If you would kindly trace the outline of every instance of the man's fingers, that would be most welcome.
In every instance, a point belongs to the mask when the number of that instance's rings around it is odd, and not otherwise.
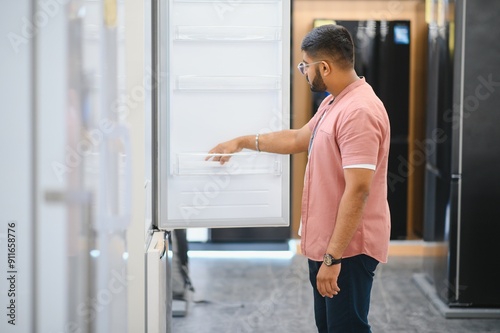
[[[211,160],[215,162],[219,162],[220,164],[224,164],[229,161],[229,159],[232,157],[229,155],[223,155],[220,153],[215,153],[209,152],[209,155],[205,157],[205,161],[207,161]]]
[[[317,286],[318,291],[323,297],[327,296],[328,297],[332,297],[334,291],[333,290],[329,283],[327,283],[321,282],[323,283],[318,283]]]
[[[322,283],[318,282],[317,285],[318,292],[324,297],[328,297],[331,298],[334,296],[338,295],[339,291],[340,293],[340,289],[338,286],[325,282]]]

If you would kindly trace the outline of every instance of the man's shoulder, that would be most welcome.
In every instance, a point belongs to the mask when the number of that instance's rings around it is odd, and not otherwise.
[[[363,84],[356,89],[344,99],[344,107],[347,111],[358,110],[364,110],[365,112],[372,113],[376,114],[380,112],[386,113],[385,107],[383,103],[373,90],[368,84]]]

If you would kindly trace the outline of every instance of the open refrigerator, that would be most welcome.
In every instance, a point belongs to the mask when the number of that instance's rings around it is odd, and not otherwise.
[[[152,93],[146,100],[146,109],[150,108],[152,113],[146,123],[146,132],[150,134],[151,144],[146,143],[146,160],[151,161],[150,169],[146,172],[146,193],[151,209],[146,220],[146,228],[149,232],[147,266],[152,272],[147,278],[147,295],[167,295],[167,299],[153,297],[147,299],[148,333],[170,331],[171,293],[165,291],[170,280],[169,264],[162,255],[168,246],[165,234],[176,228],[196,228],[289,226],[289,156],[250,151],[243,151],[232,156],[230,162],[223,165],[205,159],[209,150],[219,143],[241,135],[263,133],[290,128],[290,0],[259,0],[237,1],[207,0],[182,0],[152,1],[147,7],[145,12],[151,23],[146,23],[146,57],[152,74],[147,84],[152,87]],[[167,270],[166,283],[162,274]]]
[[[170,332],[171,300],[168,232],[176,228],[212,227],[287,226],[289,222],[289,157],[249,151],[236,154],[230,163],[222,165],[204,160],[207,151],[219,142],[238,135],[262,133],[289,128],[290,0],[211,1],[203,0],[145,1],[145,40],[146,72],[150,69],[143,86],[133,88],[128,97],[135,102],[145,100],[147,136],[145,140],[146,163],[145,188],[147,205],[143,235],[146,266],[144,272],[129,272],[127,233],[131,220],[131,161],[144,156],[131,156],[131,142],[124,118],[127,106],[125,102],[123,0],[86,0],[54,1],[20,0],[9,4],[0,14],[0,32],[9,39],[0,45],[3,63],[0,98],[9,103],[9,112],[1,112],[0,130],[6,135],[0,146],[5,159],[1,167],[0,200],[3,224],[0,233],[0,255],[8,259],[7,242],[17,232],[15,265],[9,269],[7,260],[0,260],[1,299],[15,303],[16,326],[0,321],[1,332],[128,332],[128,285],[134,274],[144,274],[146,283],[145,331],[150,332]],[[15,296],[9,296],[10,275],[14,275]]]

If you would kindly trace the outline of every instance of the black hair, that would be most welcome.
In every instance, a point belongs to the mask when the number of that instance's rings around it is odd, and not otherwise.
[[[307,55],[316,60],[324,60],[320,57],[325,57],[334,62],[339,67],[342,69],[354,68],[354,45],[351,35],[345,27],[339,25],[327,24],[315,28],[306,35],[301,44],[301,50],[307,53]]]

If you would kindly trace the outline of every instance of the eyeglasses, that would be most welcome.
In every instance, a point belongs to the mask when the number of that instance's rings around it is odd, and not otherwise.
[[[297,68],[302,75],[305,75],[305,72],[308,67],[315,64],[320,63],[324,60],[320,60],[322,61],[318,61],[310,63],[300,62],[297,66]]]

